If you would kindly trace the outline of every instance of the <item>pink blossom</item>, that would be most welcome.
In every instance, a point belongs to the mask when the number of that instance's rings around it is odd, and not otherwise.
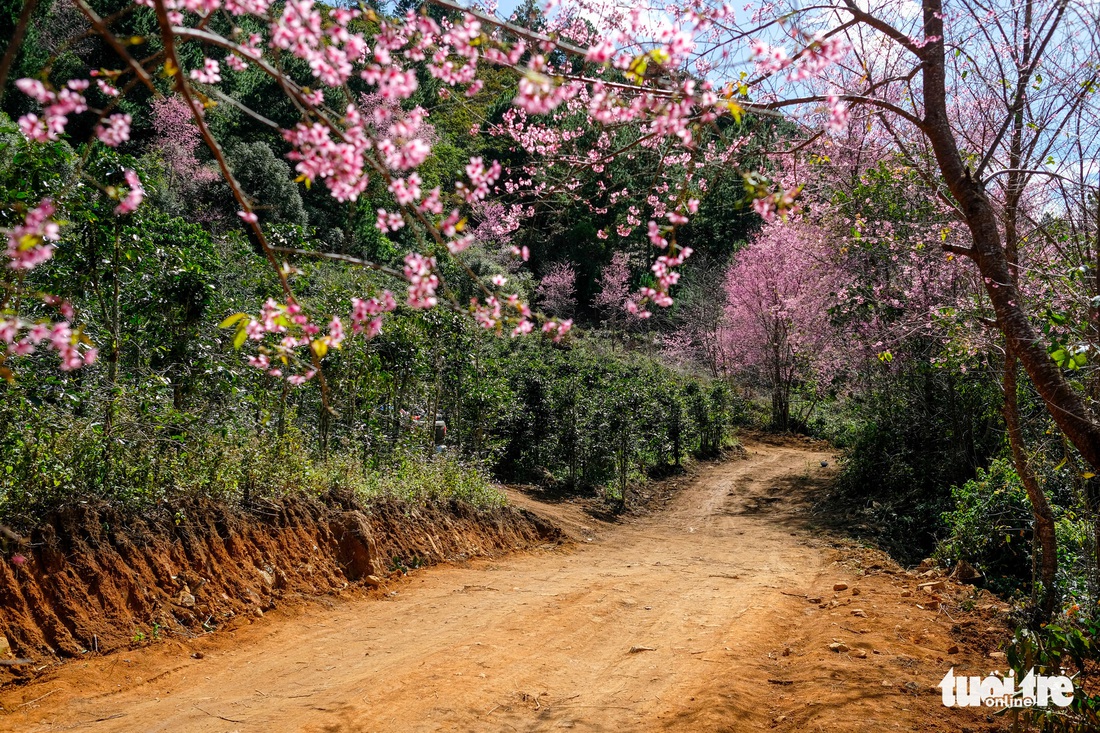
[[[136,210],[143,200],[145,192],[139,177],[133,170],[126,169],[124,172],[124,178],[129,188],[125,196],[121,200],[115,211],[118,215],[123,215],[131,213]]]
[[[50,91],[40,80],[26,79],[16,80],[16,87],[43,106],[43,117],[33,114],[28,114],[21,117],[18,122],[20,129],[25,136],[34,141],[43,142],[59,140],[68,122],[68,115],[79,114],[87,110],[87,104],[83,94],[90,84],[89,80],[74,79],[70,81],[58,92]]]
[[[105,120],[106,124],[97,126],[96,131],[97,137],[105,144],[111,147],[116,147],[130,139],[130,131],[132,119],[130,114],[118,113],[112,115]]]
[[[438,303],[435,293],[440,281],[433,271],[436,264],[434,257],[426,257],[418,253],[413,252],[406,255],[404,259],[405,263],[404,272],[406,278],[409,282],[407,303],[410,307],[424,309],[433,307]]]
[[[7,244],[6,255],[9,259],[8,266],[13,269],[22,270],[29,270],[46,261],[52,256],[55,246],[52,242],[56,242],[60,237],[60,230],[58,224],[50,219],[56,211],[51,199],[43,199],[37,207],[31,209],[25,217],[23,223],[6,232],[7,236]]]
[[[118,97],[121,91],[108,80],[107,80],[101,78],[96,80],[97,88],[105,95],[109,97]]]
[[[554,264],[541,280],[536,288],[535,294],[540,307],[546,312],[555,316],[567,316],[573,313],[576,306],[576,271],[569,262]]]
[[[828,113],[828,118],[825,124],[826,129],[836,133],[842,133],[846,129],[849,117],[849,111],[840,99],[834,95],[827,96],[826,109]]]
[[[220,73],[220,66],[217,60],[205,57],[202,69],[194,69],[190,71],[190,77],[199,82],[209,84],[215,84],[222,80]]]

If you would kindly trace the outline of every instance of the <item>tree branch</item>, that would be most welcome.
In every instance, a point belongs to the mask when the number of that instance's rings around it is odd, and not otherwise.
[[[7,83],[7,78],[16,55],[21,47],[22,38],[33,14],[38,4],[38,0],[27,0],[21,13],[15,29],[8,43],[7,49],[0,64],[0,101],[2,101]]]

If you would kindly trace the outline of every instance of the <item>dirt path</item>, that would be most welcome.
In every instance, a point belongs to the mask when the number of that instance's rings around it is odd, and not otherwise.
[[[922,610],[900,592],[916,584],[906,575],[872,573],[859,578],[803,521],[806,489],[832,476],[818,461],[833,457],[802,446],[750,445],[748,459],[709,467],[688,483],[667,510],[619,525],[603,524],[571,504],[542,505],[521,497],[516,500],[562,520],[580,540],[565,551],[517,554],[498,561],[432,568],[391,585],[383,599],[337,599],[269,614],[263,620],[238,630],[68,664],[45,680],[0,692],[0,731],[306,731],[317,733],[403,731],[734,731],[768,729],[799,731],[963,730],[985,728],[984,713],[949,716],[931,690],[949,667],[984,666],[981,649],[947,657],[952,621],[942,613]],[[839,580],[860,588],[860,596],[831,590]],[[851,653],[833,653],[826,645],[835,638],[849,644]],[[805,599],[823,595],[825,609]]]

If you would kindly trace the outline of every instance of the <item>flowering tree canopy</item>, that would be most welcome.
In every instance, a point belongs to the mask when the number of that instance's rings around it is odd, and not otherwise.
[[[70,0],[88,28],[109,49],[103,67],[62,73],[47,65],[14,85],[35,107],[18,120],[25,137],[44,146],[82,129],[92,136],[75,179],[93,179],[123,218],[140,206],[146,189],[133,169],[96,180],[95,151],[123,146],[134,131],[126,100],[139,93],[157,98],[163,125],[182,108],[192,120],[167,157],[172,167],[188,166],[188,140],[201,139],[233,199],[238,223],[269,261],[283,291],[255,313],[226,318],[239,344],[254,343],[251,364],[297,383],[324,377],[320,362],[352,332],[374,335],[399,301],[420,310],[446,303],[467,312],[487,329],[519,336],[539,329],[556,339],[571,331],[571,320],[534,314],[503,273],[484,279],[463,255],[491,227],[515,230],[489,207],[520,218],[549,196],[580,196],[580,181],[604,176],[590,205],[598,211],[635,197],[615,225],[598,230],[597,239],[644,237],[649,270],[626,306],[641,318],[654,306],[667,307],[691,248],[679,246],[676,234],[698,211],[711,169],[739,165],[745,118],[784,119],[783,133],[768,136],[765,162],[741,170],[754,209],[767,221],[793,212],[812,177],[807,157],[831,158],[857,137],[904,159],[951,223],[914,234],[910,246],[936,248],[976,264],[994,321],[1068,437],[1092,465],[1100,466],[1100,423],[1037,331],[1035,312],[1014,275],[1022,230],[1040,231],[1044,212],[1094,187],[1096,28],[1089,5],[1065,0],[1026,0],[997,4],[842,0],[805,7],[779,2],[741,10],[718,4],[672,2],[623,8],[584,0],[549,7],[535,17],[506,19],[445,0],[402,14],[315,4],[307,0],[140,0],[105,15],[87,0]],[[409,247],[399,268],[341,252],[312,249],[274,238],[209,119],[214,108],[230,109],[278,132],[301,186],[323,187],[337,204],[352,205],[371,191],[372,223],[380,236],[400,238]],[[499,138],[527,157],[517,166],[475,154],[442,177],[428,171],[434,145],[427,111],[416,101],[426,88],[448,101],[475,98],[494,80],[489,70],[516,75],[511,110],[492,119],[475,120],[469,132]],[[388,273],[405,289],[364,293],[341,313],[307,313],[295,295],[293,257],[319,257]],[[67,319],[47,324],[18,316],[18,282],[4,294],[3,337],[11,355],[48,343],[59,349],[66,369],[96,357]],[[52,256],[57,235],[53,199],[15,204],[20,219],[8,227],[7,269],[26,272]],[[256,74],[279,86],[290,116],[252,107],[237,77]],[[611,162],[632,157],[652,161],[648,182],[621,182],[608,175]],[[0,72],[1,83],[36,4],[28,2]],[[461,303],[449,273],[473,278],[477,294]],[[146,35],[124,33],[132,16],[143,18]],[[518,262],[529,254],[517,244],[511,252]]]
[[[772,399],[772,424],[783,431],[789,427],[791,389],[799,382],[813,382],[823,388],[844,368],[845,354],[839,345],[840,333],[832,319],[831,312],[836,303],[836,293],[845,286],[843,272],[837,267],[823,230],[806,221],[768,224],[749,246],[737,253],[727,275],[726,286],[726,319],[721,332],[725,368],[752,372],[770,388]]]

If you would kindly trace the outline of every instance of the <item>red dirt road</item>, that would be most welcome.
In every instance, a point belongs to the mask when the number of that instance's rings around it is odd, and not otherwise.
[[[901,592],[917,585],[913,577],[888,571],[859,574],[852,566],[853,553],[841,553],[804,525],[807,492],[832,477],[818,462],[833,456],[803,446],[751,444],[746,459],[708,467],[686,484],[668,507],[650,516],[613,525],[591,518],[571,503],[545,505],[520,496],[516,502],[557,519],[579,539],[574,547],[425,570],[390,585],[384,598],[341,597],[276,611],[238,630],[70,663],[32,684],[0,691],[0,731],[112,731],[373,733],[387,731],[783,731],[986,730],[985,712],[945,710],[933,688],[947,670],[989,672],[988,649],[966,647],[948,656],[959,614],[923,610]],[[851,647],[846,654],[828,650],[834,639]],[[860,590],[834,593],[833,584],[842,581]],[[805,596],[823,596],[823,604],[808,603]]]

